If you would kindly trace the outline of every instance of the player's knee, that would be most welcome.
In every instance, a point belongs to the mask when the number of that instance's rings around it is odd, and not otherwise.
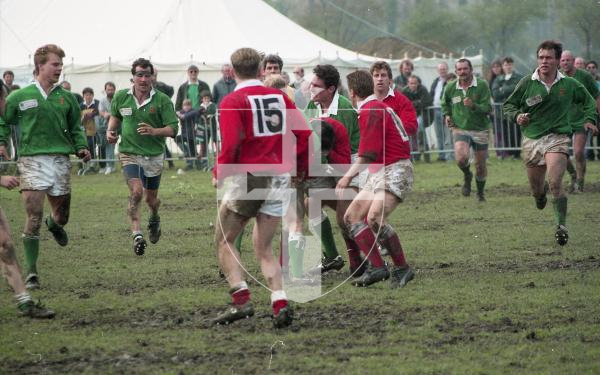
[[[550,181],[549,182],[549,190],[553,197],[557,197],[561,196],[562,192],[562,186],[561,181],[552,180]]]
[[[143,196],[143,192],[141,188],[139,189],[135,188],[130,191],[130,201],[137,204],[138,203],[140,202]]]
[[[366,223],[372,231],[376,233],[378,232],[381,225],[381,215],[380,215],[369,213],[367,216]]]
[[[4,264],[11,265],[16,263],[16,259],[14,246],[9,237],[4,237],[0,239],[0,259]]]

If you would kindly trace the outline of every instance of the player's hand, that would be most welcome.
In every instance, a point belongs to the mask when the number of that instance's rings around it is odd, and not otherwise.
[[[465,106],[469,108],[471,108],[475,105],[474,104],[471,98],[467,97],[466,96],[463,100],[464,107]]]
[[[529,113],[522,113],[518,115],[517,116],[516,121],[518,125],[523,126],[524,126],[528,125],[530,120]]]
[[[591,123],[585,123],[584,125],[584,129],[589,130],[593,133],[591,134],[594,135],[598,134],[598,127]]]
[[[214,177],[212,179],[212,186],[215,188],[221,188],[223,185],[223,181],[218,179]]]
[[[5,160],[10,160],[10,158],[9,156],[5,145],[0,145],[0,157],[4,159]]]
[[[143,123],[139,123],[138,126],[137,130],[138,134],[146,136],[150,136],[154,135],[154,130],[155,130],[151,125],[141,122]]]
[[[449,128],[454,128],[456,126],[454,122],[450,116],[446,116],[445,119],[446,120],[446,124],[448,127]]]
[[[20,183],[18,178],[14,176],[0,176],[0,186],[7,188],[9,190],[19,186]]]
[[[86,162],[90,160],[91,159],[91,155],[88,149],[82,149],[77,152],[77,156],[84,162]]]
[[[348,187],[351,181],[350,177],[343,176],[338,182],[335,189],[336,193],[337,196],[341,198],[344,194],[344,190]]]
[[[116,131],[112,130],[107,130],[106,135],[107,141],[111,144],[116,144],[118,140],[118,135]]]

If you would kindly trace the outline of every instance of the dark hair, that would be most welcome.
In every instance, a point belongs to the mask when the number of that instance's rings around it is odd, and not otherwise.
[[[132,64],[131,72],[133,76],[134,75],[136,74],[136,67],[140,67],[144,69],[149,68],[151,74],[154,74],[154,68],[152,64],[149,60],[142,58],[137,58]]]
[[[278,65],[280,70],[282,70],[283,66],[283,60],[278,55],[270,54],[266,56],[265,56],[262,62],[262,65],[263,69],[267,69],[266,68],[267,63],[276,64]]]
[[[89,87],[85,87],[82,91],[82,95],[85,95],[87,93],[94,95],[94,93],[93,89]]]
[[[562,55],[563,49],[562,43],[558,41],[552,40],[545,40],[537,47],[536,52],[536,59],[538,55],[540,50],[544,49],[545,50],[554,50],[555,52],[555,58],[560,59],[561,55]]]
[[[10,75],[14,77],[14,72],[10,70],[6,70],[6,72],[5,70],[2,77],[6,77],[4,76]]]
[[[106,89],[107,86],[110,86],[114,88],[115,89],[116,89],[116,85],[111,81],[107,81],[104,85],[104,89]]]
[[[374,91],[374,87],[372,75],[368,72],[363,70],[357,70],[347,75],[348,89],[353,91],[358,97],[362,98],[366,98],[371,95],[372,95]]]
[[[388,75],[388,77],[391,81],[393,79],[392,70],[390,66],[387,62],[383,61],[376,61],[376,62],[372,64],[369,71],[370,71],[371,75],[372,75],[375,70],[386,70]]]
[[[414,70],[414,66],[413,62],[409,59],[405,59],[401,61],[399,66],[400,68],[400,69],[405,65],[407,65],[411,67],[411,70]]]
[[[590,60],[586,62],[585,66],[590,65],[588,64],[593,64],[597,69],[598,67],[598,65],[596,61],[594,60]]]
[[[333,86],[337,89],[340,84],[340,76],[338,71],[333,65],[327,64],[322,65],[318,65],[313,69],[313,73],[320,79],[323,80],[326,89]]]
[[[212,101],[212,96],[210,92],[211,91],[205,90],[203,90],[200,94],[200,98],[202,98],[207,97],[207,96],[211,98]]]
[[[455,68],[458,63],[464,63],[466,62],[469,66],[470,69],[473,70],[472,64],[470,60],[466,58],[461,58],[457,60],[455,66]]]
[[[506,57],[501,61],[504,63],[508,63],[513,64],[514,62],[514,60],[510,57],[506,56],[508,57]]]

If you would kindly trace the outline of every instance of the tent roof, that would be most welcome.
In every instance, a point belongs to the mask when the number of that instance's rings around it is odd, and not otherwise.
[[[227,61],[234,50],[241,47],[251,47],[266,53],[277,53],[289,64],[318,58],[350,60],[359,60],[358,54],[327,41],[301,27],[260,0],[107,0],[97,3],[86,3],[78,0],[0,0],[0,66],[7,67],[30,64],[35,49],[44,44],[55,43],[62,47],[67,55],[64,63],[80,65],[102,64],[110,61],[127,65],[137,57],[151,58],[153,62],[165,64],[181,64],[191,61],[219,64]]]

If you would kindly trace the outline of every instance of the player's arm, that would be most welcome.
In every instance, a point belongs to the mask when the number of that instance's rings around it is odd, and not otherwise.
[[[66,99],[70,107],[67,113],[67,125],[75,150],[77,156],[84,161],[87,161],[91,159],[91,155],[87,145],[87,140],[81,125],[81,111],[79,106],[75,99],[75,97],[71,95],[67,95]]]
[[[598,130],[596,125],[598,98],[594,99],[585,87],[578,82],[575,90],[574,97],[576,104],[581,104],[584,114],[584,128],[590,130],[595,135]]]
[[[519,115],[523,115],[522,104],[526,89],[527,84],[531,76],[528,76],[521,79],[516,88],[506,100],[503,105],[503,110],[506,118],[519,123],[519,121],[523,122],[525,117]],[[526,125],[522,123],[518,125]],[[518,116],[521,119],[517,119]]]
[[[4,87],[0,86],[0,152],[0,156],[7,160],[9,159],[9,155],[6,146],[10,141],[11,130],[10,123],[19,123],[15,121],[17,114],[17,106],[10,104],[10,100],[6,100],[6,93],[2,91]]]

